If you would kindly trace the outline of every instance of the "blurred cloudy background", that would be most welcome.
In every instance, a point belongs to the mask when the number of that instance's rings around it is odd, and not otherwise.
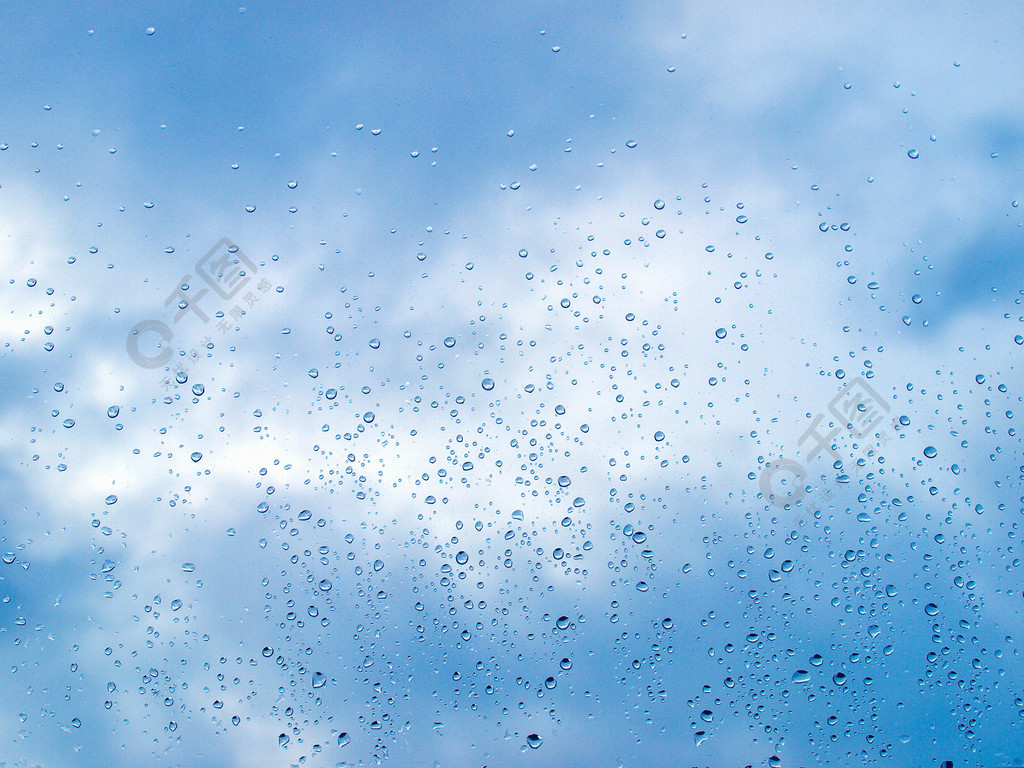
[[[638,3],[131,4],[11,2],[0,21],[0,382],[0,691],[0,766],[567,765],[1022,765],[1024,685],[1020,543],[1022,456],[1014,416],[1021,398],[1024,33],[1018,4]],[[846,385],[869,394],[857,416],[864,435],[829,409]],[[239,248],[209,274],[202,258],[224,239]]]

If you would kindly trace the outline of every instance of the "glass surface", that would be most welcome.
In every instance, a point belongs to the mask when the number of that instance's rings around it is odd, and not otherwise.
[[[253,3],[4,3],[0,25],[0,766],[712,766],[1024,766],[1024,467],[1018,421],[1024,384],[1024,33],[1020,3]]]

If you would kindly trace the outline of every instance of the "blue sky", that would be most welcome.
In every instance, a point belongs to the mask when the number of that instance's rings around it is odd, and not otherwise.
[[[0,766],[573,765],[1022,765],[1020,445],[1013,422],[1020,391],[1024,34],[1015,4],[634,4],[133,4],[9,4],[0,31],[5,77],[0,80],[0,428],[0,676]],[[829,408],[844,388],[869,386],[883,419],[856,436]],[[143,368],[127,353],[133,327],[150,320],[173,336],[167,365]],[[240,247],[239,293],[202,276],[204,255],[224,238]],[[760,482],[783,459],[803,467],[803,488],[776,483],[769,498]],[[137,338],[143,355],[157,355],[157,334]],[[809,427],[829,437],[816,454]]]

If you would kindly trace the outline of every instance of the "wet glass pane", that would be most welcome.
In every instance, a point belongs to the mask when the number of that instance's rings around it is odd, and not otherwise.
[[[1018,429],[1024,342],[1024,37],[1019,4],[597,3],[70,4],[7,2],[0,23],[0,766],[773,766],[1024,766],[1024,568],[1021,561],[1024,461]]]

